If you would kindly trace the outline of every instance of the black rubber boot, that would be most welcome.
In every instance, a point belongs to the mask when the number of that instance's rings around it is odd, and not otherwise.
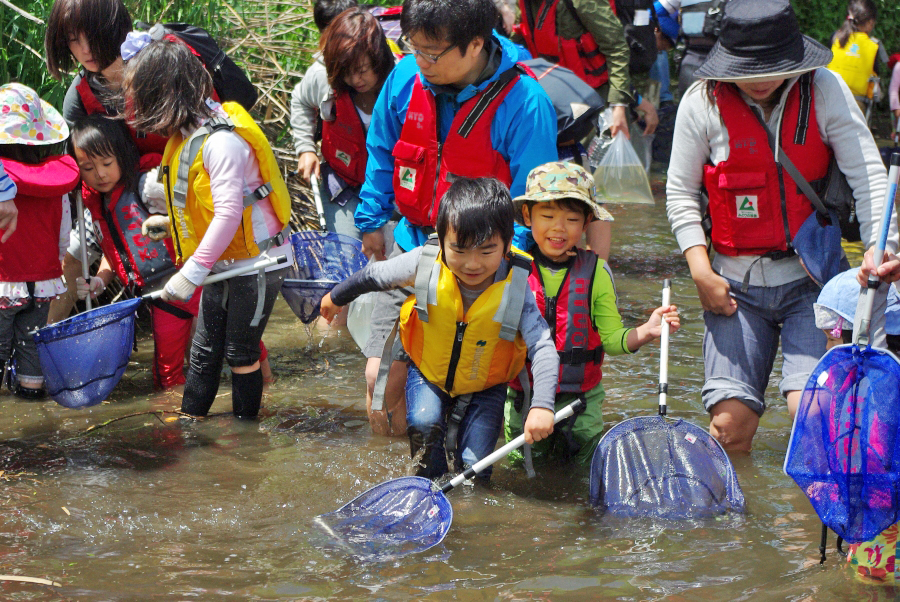
[[[14,392],[15,396],[25,400],[34,401],[42,400],[46,398],[46,390],[42,388],[37,389],[24,387],[19,384],[17,384]]]
[[[232,382],[233,412],[235,417],[243,419],[253,419],[257,417],[260,408],[263,389],[263,377],[260,369],[253,372],[244,374],[239,374],[232,371]]]
[[[206,416],[215,399],[218,389],[220,377],[218,373],[212,374],[201,374],[191,369],[188,373],[184,390],[181,411],[190,415],[200,417]]]
[[[418,461],[414,476],[419,476],[427,478],[435,478],[443,473],[439,468],[435,466],[436,462],[435,443],[441,442],[445,435],[443,430],[438,426],[432,426],[426,434],[415,427],[409,427],[407,431],[410,441],[411,457],[416,458],[418,453],[422,456]]]

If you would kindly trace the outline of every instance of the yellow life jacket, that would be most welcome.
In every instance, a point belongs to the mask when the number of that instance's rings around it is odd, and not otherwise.
[[[836,37],[832,46],[833,58],[827,68],[841,75],[854,95],[864,97],[870,97],[870,77],[875,77],[874,64],[878,51],[879,45],[863,32],[854,32],[850,36],[846,45],[842,49]]]
[[[518,327],[525,296],[528,291],[527,279],[530,272],[531,256],[512,248],[509,272],[504,280],[492,284],[476,299],[467,312],[463,313],[463,301],[456,278],[442,260],[440,252],[426,253],[432,245],[425,245],[417,273],[416,294],[410,296],[402,306],[400,316],[400,334],[404,349],[426,378],[453,397],[483,391],[495,385],[508,382],[523,369],[526,358],[527,349]],[[426,303],[418,303],[416,299],[426,299]]]
[[[210,177],[203,164],[203,145],[210,134],[220,129],[229,129],[240,135],[251,147],[259,164],[261,176],[265,184],[245,197],[241,225],[220,259],[246,259],[255,257],[265,250],[278,236],[269,238],[260,208],[254,206],[257,201],[268,197],[282,228],[286,228],[291,214],[290,195],[268,141],[249,113],[237,102],[224,102],[222,106],[229,118],[212,118],[187,139],[179,131],[168,140],[163,156],[162,167],[174,244],[178,261],[182,262],[195,252],[213,217],[213,202],[210,185]]]

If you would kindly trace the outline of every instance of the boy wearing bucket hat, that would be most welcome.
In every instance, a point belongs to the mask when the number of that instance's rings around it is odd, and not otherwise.
[[[766,404],[764,396],[780,339],[784,361],[780,389],[793,416],[808,376],[825,350],[825,334],[816,327],[813,306],[820,287],[806,272],[837,273],[842,259],[840,249],[822,246],[803,256],[805,267],[796,252],[803,240],[801,230],[815,210],[790,172],[789,160],[810,184],[825,177],[833,158],[853,190],[863,243],[874,245],[887,179],[876,145],[851,94],[839,76],[823,68],[831,59],[831,51],[800,33],[795,15],[787,0],[729,0],[718,40],[696,75],[702,79],[689,89],[679,106],[667,183],[667,213],[676,239],[687,260],[705,312],[704,357],[706,381],[700,394],[711,419],[710,431],[727,450],[749,451]],[[700,189],[708,192],[712,247],[716,252],[711,261],[707,252]],[[887,247],[896,249],[897,227],[893,225]],[[883,329],[876,329],[873,342],[883,347]]]
[[[27,399],[43,398],[43,378],[37,351],[31,333],[46,324],[51,299],[67,290],[62,278],[61,260],[68,244],[71,222],[68,195],[78,183],[79,171],[73,159],[61,153],[69,133],[68,126],[59,113],[28,87],[15,83],[0,86],[0,165],[14,186],[10,187],[0,174],[0,205],[17,204],[17,222],[12,232],[4,233],[0,247],[0,362],[6,365],[12,357],[15,377],[10,379],[10,387],[17,396]]]
[[[530,472],[530,454],[539,459],[561,456],[587,466],[603,431],[602,404],[605,397],[601,368],[605,354],[616,355],[636,352],[640,347],[661,336],[663,315],[669,323],[670,332],[674,332],[681,326],[676,306],[657,307],[647,322],[633,329],[624,327],[616,306],[616,294],[612,275],[606,262],[595,254],[577,246],[589,223],[594,220],[613,221],[612,216],[597,203],[593,178],[585,169],[574,163],[552,162],[534,168],[528,175],[525,194],[515,199],[517,219],[531,230],[536,244],[528,251],[534,258],[529,283],[541,311],[550,327],[560,360],[560,367],[555,408],[560,409],[579,397],[585,401],[583,411],[560,425],[551,437],[526,449],[526,461]],[[510,383],[505,408],[505,433],[508,442],[519,435],[528,421],[530,374]]]

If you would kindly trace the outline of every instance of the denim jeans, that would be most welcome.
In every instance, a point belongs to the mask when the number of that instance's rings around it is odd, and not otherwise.
[[[454,402],[452,397],[427,380],[413,363],[409,361],[406,391],[408,432],[413,455],[421,446],[426,448],[418,476],[429,478],[438,478],[448,471],[445,449],[445,439],[447,431],[447,416]],[[457,453],[454,470],[460,471],[493,452],[501,432],[507,386],[503,383],[474,394],[458,429],[457,444]],[[479,474],[479,478],[486,480],[490,478],[491,468],[489,467]]]
[[[738,307],[732,316],[719,315],[709,311],[704,312],[705,329],[703,347],[706,381],[700,394],[708,412],[718,402],[733,398],[738,399],[761,416],[766,408],[764,395],[774,363],[780,340],[783,358],[780,392],[784,395],[790,391],[802,390],[810,374],[824,353],[826,340],[824,332],[816,327],[813,307],[819,292],[818,287],[809,277],[779,286],[749,286],[747,293],[741,292],[741,283],[727,279]]]

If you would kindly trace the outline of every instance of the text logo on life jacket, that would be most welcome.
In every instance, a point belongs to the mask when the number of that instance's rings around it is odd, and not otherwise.
[[[336,150],[335,154],[337,159],[349,167],[351,160],[351,156],[347,153],[340,150]]]
[[[401,187],[411,191],[415,191],[415,185],[417,170],[414,168],[404,166],[400,168],[399,180],[399,184]]]
[[[736,197],[737,218],[759,218],[758,205],[758,197],[750,195],[741,195]]]
[[[479,340],[475,343],[476,349],[473,358],[469,378],[471,380],[476,380],[478,376],[481,361],[486,349],[487,342],[484,340]]]
[[[753,138],[746,138],[742,139],[738,139],[734,140],[733,144],[735,149],[747,149],[748,154],[755,154],[758,152],[756,148],[756,140]]]
[[[858,58],[860,57],[860,48],[858,44],[854,42],[847,51],[847,56]]]
[[[423,113],[415,112],[407,112],[406,120],[410,120],[416,122],[417,129],[423,129],[423,123],[425,120],[425,116]]]

